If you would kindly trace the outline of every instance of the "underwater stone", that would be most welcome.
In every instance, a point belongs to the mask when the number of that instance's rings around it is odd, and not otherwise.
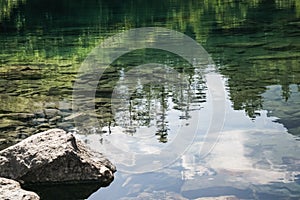
[[[59,115],[59,110],[55,109],[45,109],[44,112],[46,116],[46,118],[52,118],[58,115]]]
[[[220,47],[235,48],[250,48],[262,46],[268,44],[264,42],[244,42],[242,43],[226,43],[218,44],[215,46]]]
[[[218,197],[208,197],[198,198],[195,200],[238,200],[238,198],[234,196],[220,196]]]

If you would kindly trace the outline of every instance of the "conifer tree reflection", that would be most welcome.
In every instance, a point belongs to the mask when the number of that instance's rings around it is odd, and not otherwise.
[[[168,108],[167,96],[167,92],[164,86],[161,86],[160,89],[160,96],[161,94],[160,101],[160,109],[157,117],[156,124],[157,131],[156,134],[158,136],[158,140],[163,143],[166,143],[168,140],[167,136],[168,134],[168,127],[167,114],[166,112]]]

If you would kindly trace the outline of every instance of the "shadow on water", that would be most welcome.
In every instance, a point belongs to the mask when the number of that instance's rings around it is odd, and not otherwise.
[[[49,185],[37,185],[39,184],[33,185],[24,185],[21,187],[27,190],[36,192],[40,197],[43,200],[51,200],[55,199],[60,200],[73,199],[80,200],[87,199],[90,195],[98,190],[101,186],[99,183],[84,183],[80,184],[61,184],[53,185],[55,184]]]

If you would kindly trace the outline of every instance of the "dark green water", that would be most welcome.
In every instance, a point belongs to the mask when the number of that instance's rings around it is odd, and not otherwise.
[[[200,1],[167,0],[163,1],[105,1],[97,0],[85,1],[55,0],[49,1],[27,0],[2,0],[0,6],[0,146],[1,150],[35,133],[56,127],[75,132],[93,149],[101,149],[103,141],[118,144],[129,152],[152,153],[170,144],[175,138],[178,127],[184,127],[186,131],[197,131],[197,135],[189,149],[175,162],[158,171],[136,174],[117,172],[115,180],[109,187],[100,189],[92,194],[84,192],[82,198],[97,199],[192,199],[211,196],[233,195],[242,199],[300,199],[299,175],[300,171],[299,141],[300,131],[300,2],[296,0]],[[143,27],[163,27],[184,33],[202,45],[210,55],[223,79],[226,90],[226,115],[223,129],[217,144],[208,156],[202,158],[199,153],[203,140],[203,134],[209,125],[208,119],[212,112],[209,96],[204,78],[196,70],[185,61],[170,53],[151,49],[141,49],[124,55],[111,64],[99,81],[95,101],[95,114],[85,113],[74,113],[72,106],[73,85],[81,64],[91,51],[107,38],[130,29]],[[187,84],[183,88],[152,83],[138,86],[134,91],[131,98],[130,115],[126,118],[114,114],[111,109],[112,95],[115,86],[122,79],[122,75],[134,67],[146,63],[158,63],[167,65],[186,76]],[[43,188],[44,194],[51,198],[55,192]],[[193,119],[200,113],[200,125],[193,124]],[[92,119],[99,121],[100,128],[93,127]],[[118,163],[122,156],[115,155],[112,160]],[[140,137],[149,138],[146,143],[139,143]],[[75,124],[73,120],[79,117],[82,124]]]

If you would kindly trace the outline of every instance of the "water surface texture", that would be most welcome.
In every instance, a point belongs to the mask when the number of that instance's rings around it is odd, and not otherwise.
[[[300,4],[299,0],[258,0],[222,1],[212,0],[186,1],[180,0],[152,1],[132,0],[116,1],[92,0],[88,1],[52,0],[2,0],[0,4],[0,149],[7,147],[33,134],[52,128],[60,128],[73,132],[93,149],[104,152],[118,167],[118,163],[127,163],[129,171],[118,170],[114,181],[108,188],[92,189],[93,193],[85,194],[79,198],[97,199],[195,199],[203,197],[234,196],[238,199],[300,199],[300,193]],[[181,57],[170,52],[148,48],[136,50],[121,56],[106,69],[98,83],[94,100],[95,112],[77,112],[72,107],[73,84],[78,78],[78,69],[92,50],[108,38],[131,29],[144,27],[161,27],[184,33],[203,46],[213,61],[214,67],[222,79],[225,97],[225,114],[223,127],[217,140],[212,140],[212,148],[208,155],[203,156],[200,151],[204,143],[211,142],[206,137],[207,129],[216,122],[211,122],[211,116],[216,112],[208,86],[206,74],[201,72]],[[194,132],[193,137],[181,137],[191,145],[176,159],[158,170],[135,173],[143,164],[148,166],[151,161],[146,159],[136,167],[134,154],[153,154],[167,150],[178,135]],[[152,82],[145,84],[138,82],[123,82],[131,71],[148,63],[156,63],[170,68],[158,68],[155,74],[170,75],[176,71],[183,84]],[[84,191],[85,186],[51,188],[42,188],[36,189],[44,198],[53,199],[56,194],[66,195],[63,191],[69,191],[67,198],[71,199],[78,198],[81,194],[72,197],[72,190]],[[119,112],[112,112],[113,105],[118,105],[120,99],[112,95],[116,86],[120,86],[124,85],[123,95],[130,94],[130,104],[126,107],[120,107]],[[84,84],[91,80],[94,74],[85,74],[78,79]],[[114,145],[122,150],[122,154],[109,148]],[[144,74],[151,73],[148,68],[143,68],[140,73]],[[89,103],[90,99],[83,95],[81,100]],[[98,126],[93,126],[96,119]],[[154,170],[157,163],[152,163]]]

